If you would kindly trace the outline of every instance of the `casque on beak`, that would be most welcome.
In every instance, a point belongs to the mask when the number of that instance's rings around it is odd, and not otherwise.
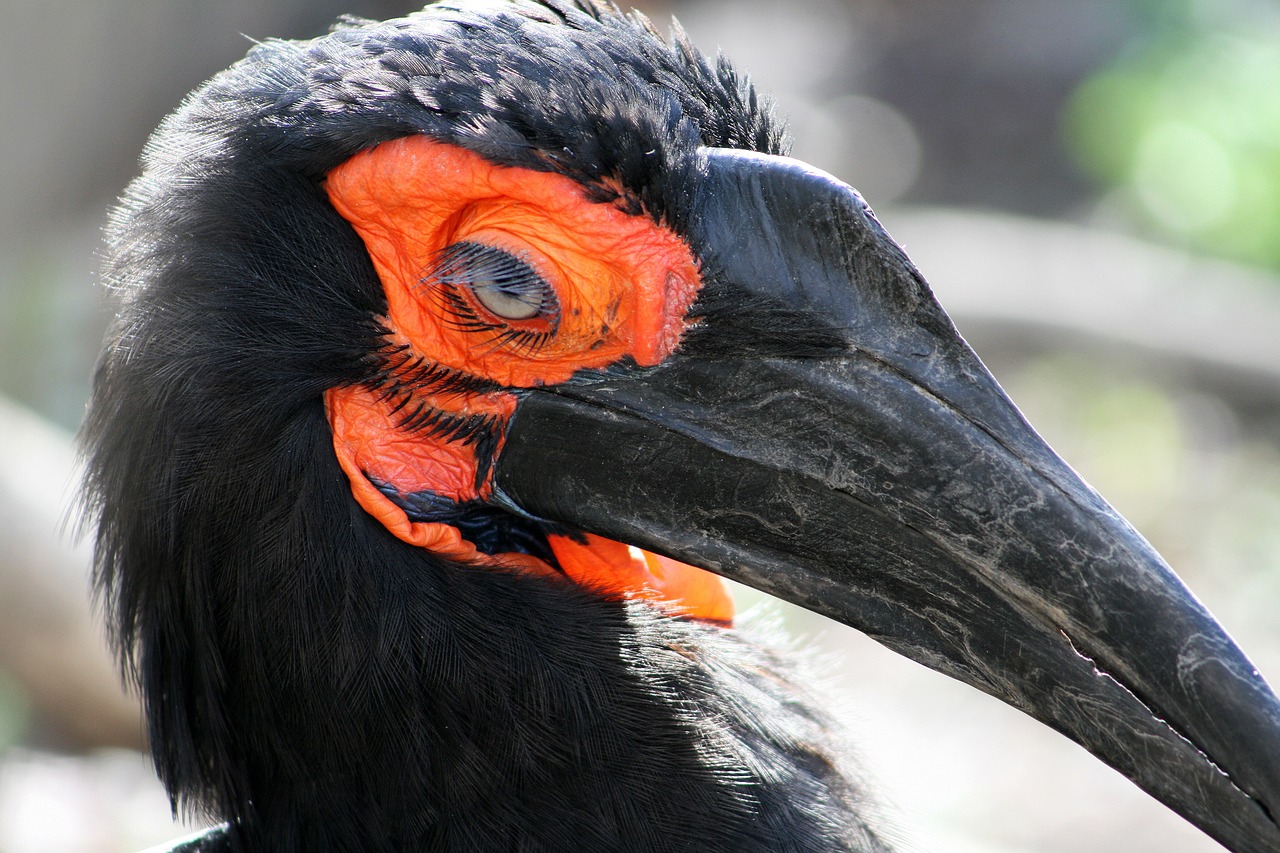
[[[700,565],[858,628],[900,653],[994,695],[1070,737],[1227,846],[1238,851],[1280,850],[1280,703],[1253,665],[1143,538],[1039,439],[961,338],[911,264],[851,188],[797,160],[706,148],[689,242],[704,264],[706,319],[676,355],[654,369],[597,373],[521,396],[494,475],[499,497],[513,508]]]

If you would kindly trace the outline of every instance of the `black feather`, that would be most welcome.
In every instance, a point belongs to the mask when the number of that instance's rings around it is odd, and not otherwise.
[[[424,134],[471,149],[494,162],[568,174],[601,200],[682,228],[699,144],[781,151],[784,139],[769,110],[726,61],[702,58],[681,35],[666,43],[642,20],[597,3],[442,4],[387,24],[351,21],[311,42],[267,42],[194,93],[151,139],[143,168],[110,223],[104,279],[121,297],[120,313],[99,366],[85,429],[87,513],[97,522],[96,582],[124,668],[142,690],[155,763],[176,808],[230,824],[208,850],[689,850],[708,851],[882,849],[859,815],[861,792],[833,765],[825,721],[797,699],[778,661],[737,634],[596,596],[569,583],[456,564],[398,540],[357,506],[335,458],[321,396],[327,388],[360,384],[406,400],[404,416],[479,443],[493,426],[447,424],[408,403],[415,387],[484,386],[387,344],[384,294],[360,239],[325,200],[324,174],[359,150],[407,134]]]

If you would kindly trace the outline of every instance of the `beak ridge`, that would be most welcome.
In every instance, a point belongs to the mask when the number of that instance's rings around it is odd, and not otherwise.
[[[960,337],[918,273],[851,188],[797,160],[707,148],[689,242],[704,260],[709,311],[684,350],[652,370],[595,374],[526,394],[518,406],[494,475],[500,499],[523,511],[697,564],[852,625],[910,658],[978,687],[1066,734],[1233,850],[1280,850],[1280,703],[1252,664],[1142,537],[1042,442]],[[822,352],[788,353],[744,307],[778,304],[838,340]]]

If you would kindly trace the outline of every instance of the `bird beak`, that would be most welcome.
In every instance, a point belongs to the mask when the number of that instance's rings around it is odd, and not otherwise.
[[[1280,850],[1280,703],[1257,670],[1146,541],[1042,442],[955,330],[919,274],[852,188],[797,160],[736,151],[703,149],[701,180],[693,191],[690,244],[703,261],[705,318],[676,355],[651,370],[609,371],[526,393],[516,409],[496,471],[497,494],[512,508],[691,562],[858,628],[892,649],[998,697],[1075,740],[1234,851]]]

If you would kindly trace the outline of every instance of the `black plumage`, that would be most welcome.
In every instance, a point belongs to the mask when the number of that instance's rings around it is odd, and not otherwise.
[[[830,724],[777,654],[724,625],[724,600],[668,564],[631,561],[622,542],[717,571],[857,627],[894,649],[996,696],[1066,734],[1235,851],[1280,850],[1280,703],[1256,668],[1142,537],[1041,441],[960,337],[919,274],[852,187],[784,155],[785,140],[767,105],[731,67],[593,0],[444,3],[386,24],[351,20],[314,42],[267,42],[194,93],[158,130],[109,229],[103,278],[122,296],[84,427],[87,511],[97,523],[96,582],[123,665],[142,691],[156,767],[176,806],[224,823],[186,850],[886,850]],[[583,551],[620,571],[621,584],[577,561]]]
[[[767,106],[727,62],[704,59],[680,34],[665,42],[642,20],[593,3],[441,4],[396,22],[348,21],[314,42],[267,42],[200,89],[158,130],[109,230],[105,277],[124,305],[100,364],[86,427],[88,506],[98,522],[97,582],[125,668],[142,687],[156,767],[176,806],[230,825],[199,850],[878,850],[884,846],[861,815],[864,793],[841,771],[825,718],[808,705],[776,656],[733,632],[592,595],[567,583],[457,565],[399,541],[356,506],[334,456],[320,396],[329,387],[383,382],[396,355],[384,342],[382,288],[355,232],[329,205],[320,184],[328,171],[361,149],[408,134],[424,134],[476,151],[491,161],[568,174],[602,201],[641,211],[681,231],[699,144],[781,153],[785,138]]]

